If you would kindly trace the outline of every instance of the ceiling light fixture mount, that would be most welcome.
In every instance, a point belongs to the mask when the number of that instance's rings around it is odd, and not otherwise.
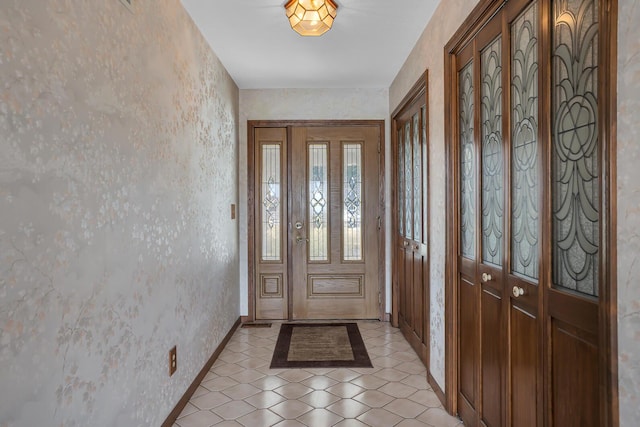
[[[285,6],[287,16],[292,29],[303,36],[319,36],[330,30],[337,13],[338,5],[332,0],[290,0]]]

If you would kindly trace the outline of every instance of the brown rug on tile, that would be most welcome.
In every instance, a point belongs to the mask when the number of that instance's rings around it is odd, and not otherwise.
[[[303,368],[326,367],[373,367],[356,323],[288,323],[281,326],[278,338],[271,363],[270,368]]]

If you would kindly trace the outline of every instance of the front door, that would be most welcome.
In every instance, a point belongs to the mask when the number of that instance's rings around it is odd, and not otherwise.
[[[254,188],[259,189],[254,200],[254,259],[255,319],[371,319],[380,317],[380,241],[382,234],[380,204],[380,155],[381,131],[378,125],[345,125],[332,126],[291,126],[287,128],[256,128],[254,138],[255,173]]]
[[[301,127],[292,129],[291,221],[291,240],[293,319],[321,319],[378,318],[378,246],[379,220],[378,199],[379,183],[377,142],[379,136],[377,127]]]

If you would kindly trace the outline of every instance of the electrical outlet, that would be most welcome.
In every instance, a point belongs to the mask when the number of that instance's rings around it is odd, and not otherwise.
[[[169,352],[169,375],[171,376],[174,374],[177,369],[177,348],[175,345]]]

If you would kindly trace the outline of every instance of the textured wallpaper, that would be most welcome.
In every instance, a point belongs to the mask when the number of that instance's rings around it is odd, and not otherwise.
[[[444,46],[476,5],[477,0],[447,0],[441,2],[417,43],[393,83],[389,91],[390,111],[394,110],[425,70],[429,70],[429,184],[430,228],[429,232],[431,305],[430,310],[431,325],[430,346],[430,369],[433,376],[443,390],[445,389],[445,345],[444,284],[446,241],[446,224],[445,185],[446,163],[444,137]]]
[[[637,426],[640,419],[640,226],[640,130],[638,124],[638,113],[640,109],[640,35],[638,29],[640,18],[640,3],[636,0],[619,0],[618,63],[618,157],[617,195],[618,211],[618,320],[620,423],[621,427]]]
[[[229,218],[229,205],[237,200],[237,151],[238,89],[177,0],[134,0],[132,13],[118,0],[2,0],[0,7],[0,367],[0,426],[157,426],[161,424],[239,315],[237,223]],[[178,348],[178,371],[172,378],[168,374],[168,349],[174,345]]]

